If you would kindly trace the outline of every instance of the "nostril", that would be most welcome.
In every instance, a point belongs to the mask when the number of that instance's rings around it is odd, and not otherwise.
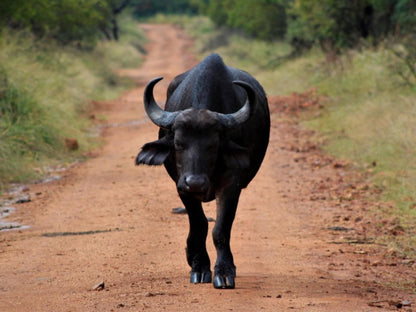
[[[200,177],[193,175],[188,175],[190,176],[186,176],[185,181],[185,182],[190,188],[195,187],[202,184],[202,179]]]
[[[207,190],[208,180],[205,176],[193,175],[189,175],[185,177],[185,183],[188,189],[188,191],[195,192],[204,192]]]

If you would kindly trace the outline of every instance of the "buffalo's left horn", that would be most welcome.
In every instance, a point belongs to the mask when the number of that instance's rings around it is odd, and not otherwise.
[[[159,81],[163,79],[163,77],[158,77],[151,80],[147,85],[144,92],[144,98],[143,98],[145,110],[148,116],[151,120],[155,124],[160,127],[168,129],[172,126],[179,112],[168,112],[160,108],[156,102],[153,95],[153,88]]]
[[[252,108],[250,107],[254,105],[256,100],[256,96],[255,92],[251,86],[247,82],[237,80],[232,82],[240,86],[246,91],[247,95],[247,99],[245,103],[238,111],[234,113],[228,114],[217,113],[217,117],[224,126],[228,128],[233,128],[243,123],[249,119]]]

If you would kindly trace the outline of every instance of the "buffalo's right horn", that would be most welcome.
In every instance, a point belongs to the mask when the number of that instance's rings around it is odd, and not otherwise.
[[[251,85],[243,81],[236,80],[232,82],[241,87],[245,90],[247,95],[247,99],[245,103],[237,112],[228,114],[216,113],[217,117],[224,126],[228,128],[233,128],[238,126],[248,120],[254,107],[256,100],[256,94]]]
[[[151,120],[154,123],[158,126],[162,128],[169,129],[173,124],[179,112],[168,112],[160,108],[156,102],[153,95],[153,88],[159,81],[163,79],[163,77],[158,77],[151,80],[147,85],[144,92],[144,98],[143,98],[145,110],[148,116]]]

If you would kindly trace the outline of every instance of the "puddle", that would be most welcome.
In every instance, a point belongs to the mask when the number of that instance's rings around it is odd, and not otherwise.
[[[0,198],[0,232],[5,231],[30,228],[30,226],[20,224],[16,222],[10,222],[3,220],[16,210],[15,205],[23,204],[31,201],[31,198],[36,198],[37,194],[30,193],[30,185],[12,184],[9,190],[5,192],[3,198]],[[62,178],[61,173],[71,168],[80,162],[76,161],[70,164],[53,166],[48,166],[43,168],[46,175],[43,179],[31,182],[34,184],[44,184],[59,180]],[[131,120],[126,122],[116,123],[112,123],[95,127],[95,131],[92,135],[96,136],[100,135],[101,131],[106,128],[121,127],[136,127],[149,122],[149,118],[145,117],[144,118]],[[65,233],[59,233],[56,235],[68,235]]]
[[[24,229],[29,228],[29,226],[18,224],[20,223],[14,222],[8,222],[1,219],[6,218],[11,214],[11,213],[15,211],[15,208],[11,206],[7,206],[3,207],[0,206],[0,232],[5,231],[7,231],[19,229]]]
[[[30,228],[30,226],[26,225],[19,224],[18,222],[10,222],[3,220],[11,215],[15,211],[17,206],[25,203],[31,202],[32,198],[36,198],[39,194],[31,193],[30,190],[30,185],[18,184],[11,184],[9,190],[5,192],[3,198],[0,198],[0,232],[14,230],[18,230]],[[59,180],[63,177],[57,173],[63,172],[79,162],[75,162],[67,166],[55,166],[45,167],[44,170],[47,174],[42,180],[33,181],[33,184],[43,184],[48,183]],[[24,206],[21,206],[20,209],[24,208]]]
[[[28,229],[29,227],[30,226],[23,225],[17,224],[19,223],[11,222],[4,222],[0,220],[0,232],[4,232],[14,230]]]
[[[61,175],[51,175],[53,176],[49,176],[38,182],[36,183],[42,183],[40,184],[47,183],[59,180],[61,179]]]

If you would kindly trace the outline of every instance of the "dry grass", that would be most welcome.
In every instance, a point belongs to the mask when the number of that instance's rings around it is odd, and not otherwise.
[[[137,44],[144,40],[135,22],[126,20],[127,25],[133,23],[137,33],[131,31],[118,42],[102,42],[95,49],[87,51],[68,46],[64,47],[52,42],[35,41],[29,33],[23,32],[16,33],[4,31],[0,38],[0,190],[10,182],[21,182],[43,174],[43,168],[51,163],[72,161],[92,146],[93,141],[88,134],[89,121],[86,113],[90,99],[106,99],[117,96],[127,86],[122,79],[115,75],[114,70],[124,66],[139,66],[142,57]],[[78,141],[79,151],[69,151],[65,144],[65,138],[73,138]]]
[[[325,142],[324,147],[328,152],[342,159],[349,160],[359,169],[371,171],[371,182],[383,190],[381,200],[392,202],[395,209],[377,212],[399,218],[401,226],[405,228],[407,234],[398,238],[386,237],[389,245],[405,253],[416,255],[412,236],[416,231],[416,154],[416,89],[403,80],[395,68],[402,68],[401,60],[394,55],[388,46],[375,49],[364,48],[360,51],[349,51],[340,56],[329,58],[316,49],[301,57],[287,60],[277,66],[269,66],[275,59],[288,54],[290,50],[285,43],[267,43],[250,40],[231,32],[218,29],[202,17],[188,21],[184,26],[196,40],[196,52],[202,56],[212,52],[219,52],[230,65],[245,69],[254,75],[264,86],[268,94],[283,95],[306,90],[313,87],[321,94],[330,98],[329,103],[321,114],[308,114],[303,117],[303,124],[318,131],[317,141]]]

